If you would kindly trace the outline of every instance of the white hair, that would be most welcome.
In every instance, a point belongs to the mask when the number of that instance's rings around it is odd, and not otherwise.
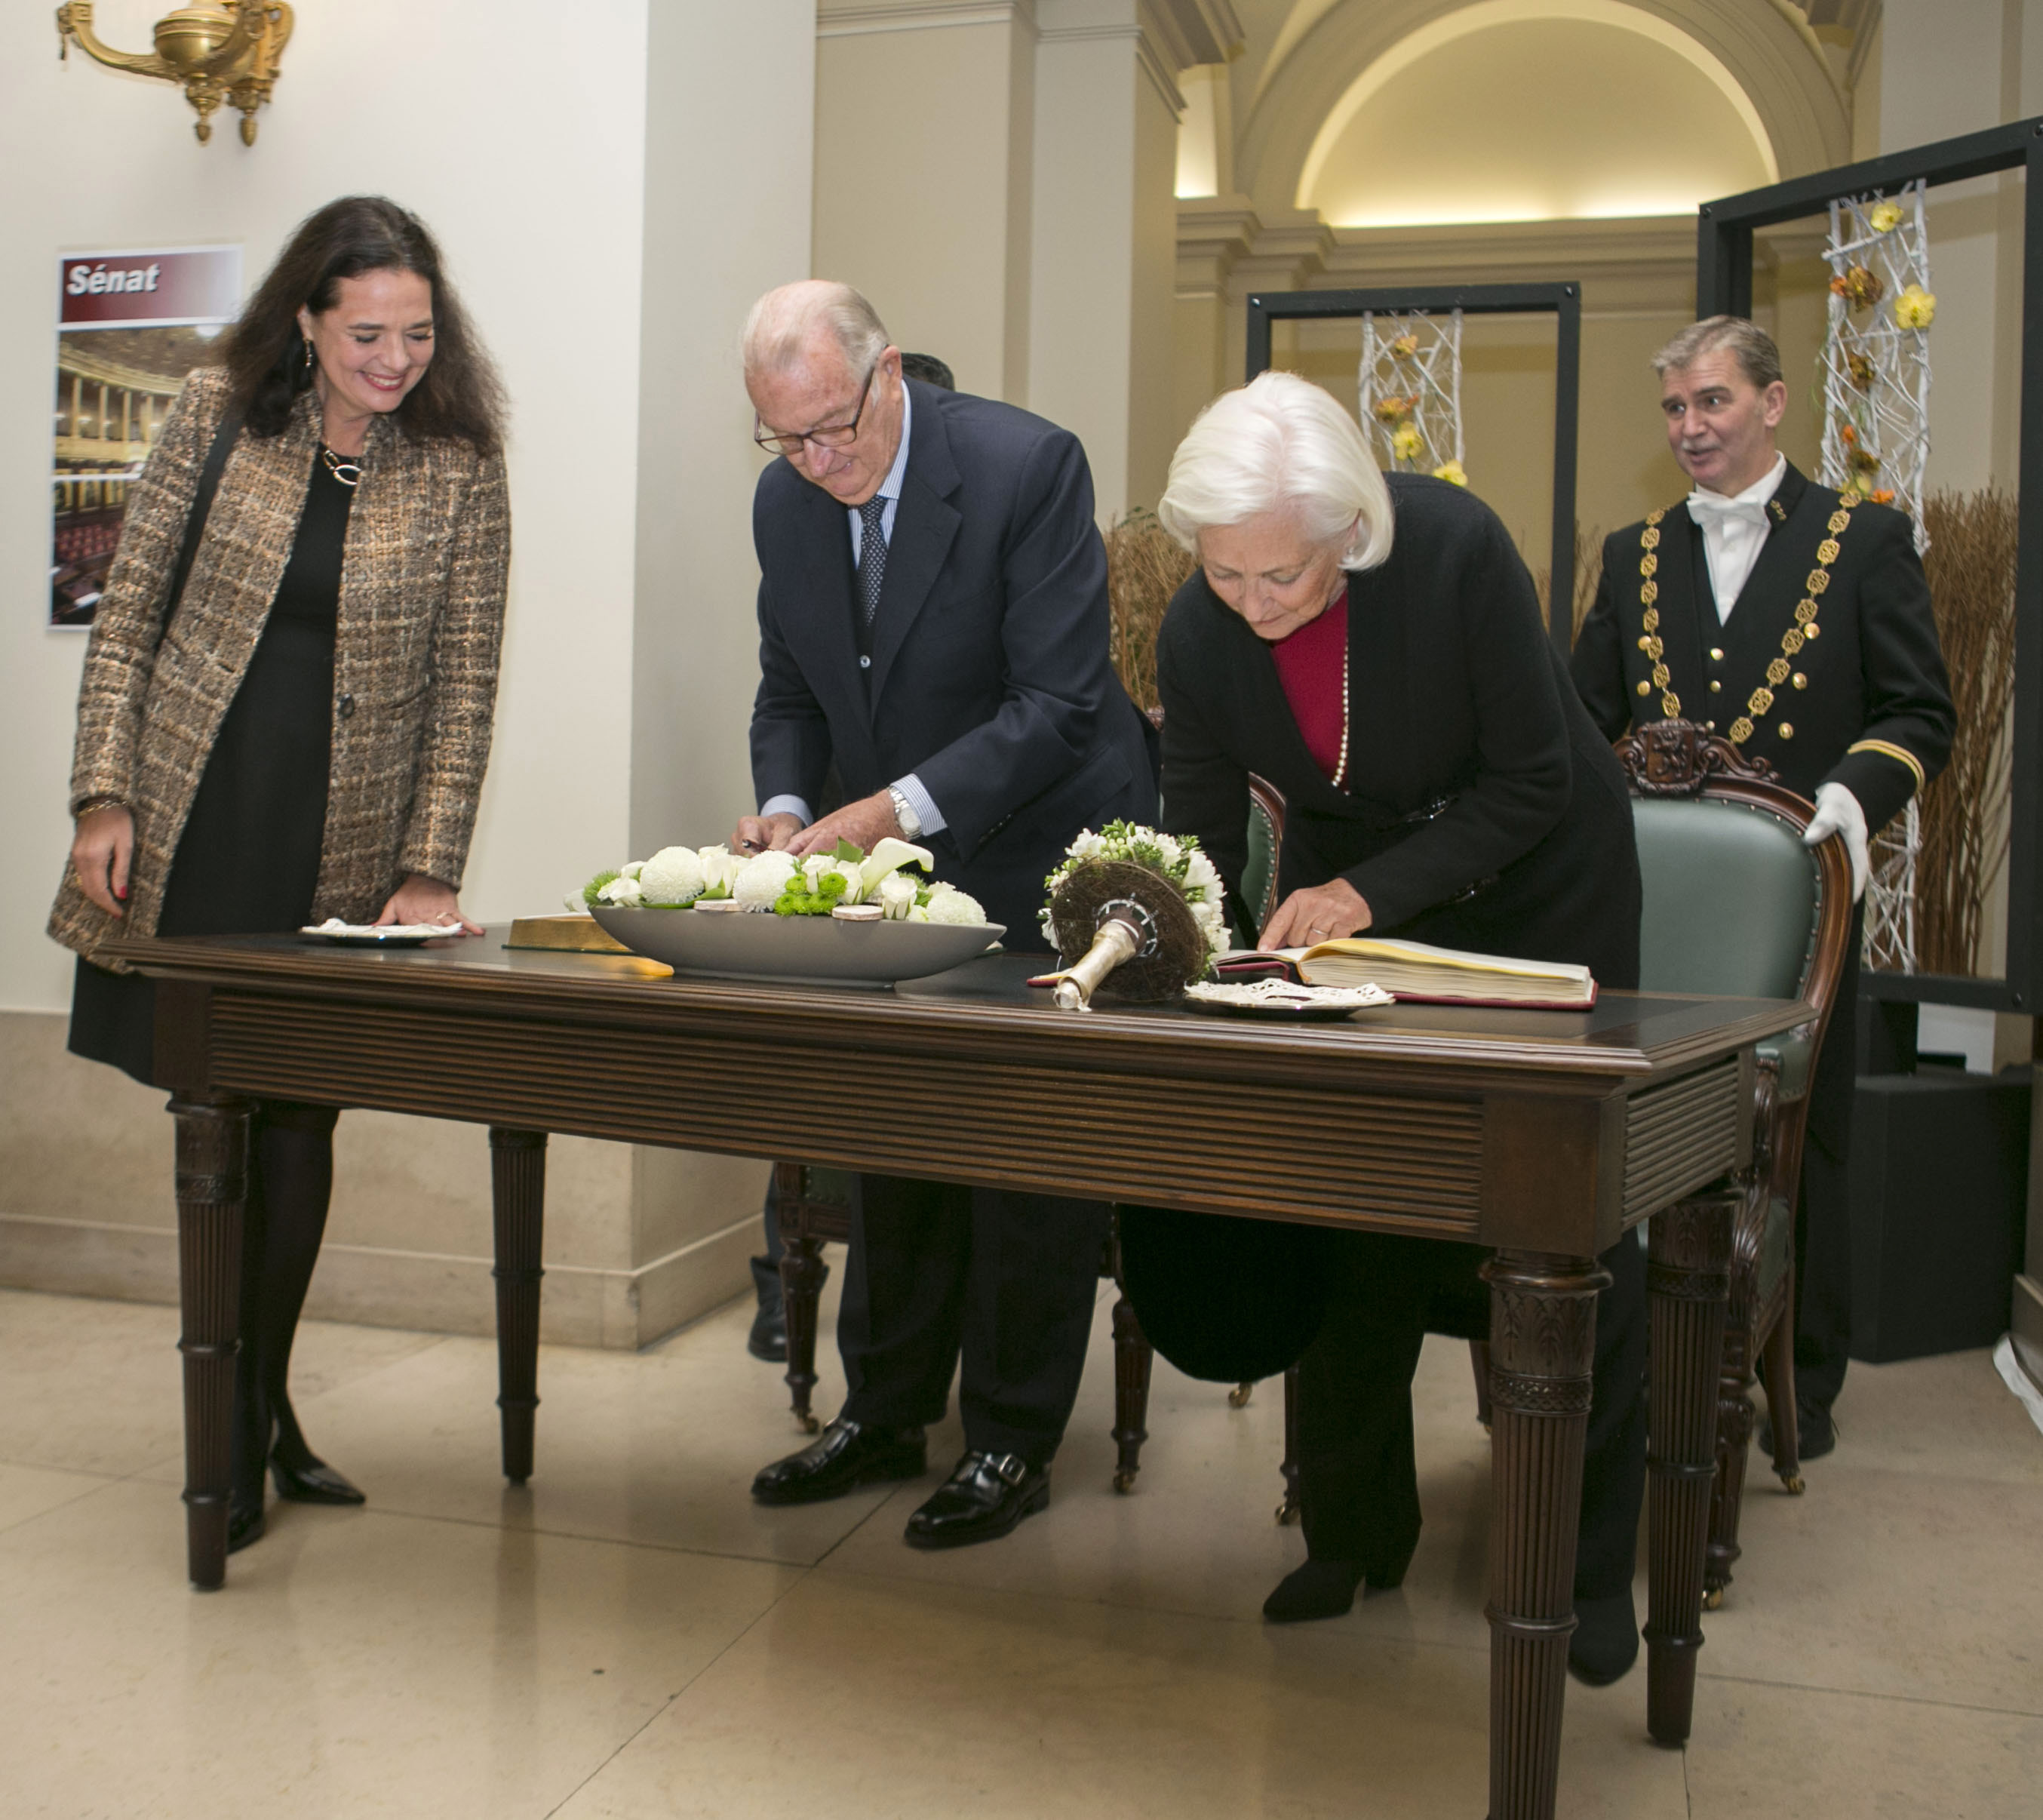
[[[1295,513],[1315,544],[1341,546],[1340,566],[1351,570],[1372,568],[1387,560],[1393,543],[1393,512],[1389,490],[1355,420],[1324,390],[1295,374],[1272,370],[1217,399],[1202,413],[1175,453],[1157,516],[1169,535],[1196,555],[1200,532],[1280,510]]]
[[[746,374],[782,372],[799,363],[811,348],[818,331],[826,332],[854,374],[871,367],[890,343],[887,332],[871,303],[850,285],[830,281],[810,280],[780,286],[759,298],[749,314],[743,336],[743,365]]]

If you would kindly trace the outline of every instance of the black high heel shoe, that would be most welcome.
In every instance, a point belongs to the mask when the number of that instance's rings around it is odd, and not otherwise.
[[[366,1503],[366,1495],[344,1476],[318,1458],[306,1443],[286,1397],[275,1396],[272,1444],[269,1462],[270,1476],[279,1498],[297,1503],[336,1506],[358,1506]]]

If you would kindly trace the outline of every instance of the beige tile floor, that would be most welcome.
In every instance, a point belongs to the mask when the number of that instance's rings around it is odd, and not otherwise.
[[[1111,1493],[1111,1371],[1104,1313],[1051,1509],[1002,1545],[935,1557],[907,1551],[899,1530],[928,1483],[800,1511],[758,1511],[745,1492],[755,1467],[795,1442],[776,1372],[743,1354],[746,1310],[733,1307],[640,1356],[550,1349],[542,1358],[539,1474],[524,1492],[496,1476],[493,1347],[476,1340],[312,1323],[300,1340],[297,1399],[315,1442],[371,1492],[362,1511],[285,1507],[215,1596],[184,1584],[175,1314],[167,1309],[0,1292],[0,1815],[82,1820],[259,1815],[654,1820],[654,1816],[1117,1817],[1477,1816],[1485,1798],[1486,1442],[1474,1420],[1465,1350],[1429,1344],[1417,1388],[1428,1530],[1407,1585],[1335,1623],[1275,1632],[1259,1622],[1259,1599],[1303,1546],[1272,1524],[1282,1411],[1272,1384],[1244,1411],[1159,1366],[1138,1493]],[[1569,1695],[1559,1804],[1565,1816],[2033,1816],[2043,1807],[2043,1440],[1979,1353],[1854,1373],[1840,1414],[1846,1440],[1796,1501],[1756,1480],[1732,1599],[1709,1618],[1693,1741],[1681,1753],[1645,1740],[1643,1676]],[[954,1423],[932,1440],[944,1466],[960,1445]]]

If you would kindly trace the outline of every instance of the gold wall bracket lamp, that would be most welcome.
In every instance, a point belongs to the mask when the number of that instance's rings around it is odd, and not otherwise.
[[[154,53],[118,52],[101,42],[93,32],[91,0],[71,0],[56,10],[61,60],[73,41],[90,58],[111,68],[178,83],[198,116],[194,131],[201,144],[210,141],[213,115],[224,101],[241,111],[240,138],[252,147],[257,135],[256,111],[270,99],[284,47],[292,34],[293,17],[292,6],[270,0],[229,0],[178,7],[154,25]]]

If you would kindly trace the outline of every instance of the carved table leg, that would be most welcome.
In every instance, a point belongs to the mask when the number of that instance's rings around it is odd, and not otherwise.
[[[1573,1586],[1595,1333],[1595,1296],[1612,1279],[1591,1260],[1500,1251],[1483,1268],[1491,1292],[1490,1388],[1493,1434],[1491,1588],[1490,1820],[1550,1820],[1554,1816],[1569,1641],[1574,1627]]]
[[[492,1127],[489,1132],[492,1162],[499,1361],[501,1446],[504,1475],[512,1485],[523,1485],[533,1471],[542,1265],[546,1133]]]
[[[191,1584],[198,1590],[217,1590],[224,1582],[229,1513],[231,1426],[239,1337],[240,1282],[248,1136],[248,1105],[240,1100],[173,1097],[167,1106],[175,1119],[175,1190],[178,1212],[182,1370],[185,1416],[188,1566]]]
[[[1124,1293],[1117,1298],[1113,1315],[1117,1419],[1111,1435],[1117,1446],[1117,1467],[1112,1483],[1117,1493],[1131,1492],[1139,1471],[1140,1448],[1148,1438],[1145,1424],[1154,1355],[1132,1304]]]
[[[1691,1728],[1711,1496],[1716,1469],[1717,1387],[1723,1360],[1736,1194],[1728,1189],[1710,1191],[1658,1214],[1651,1221],[1648,1284],[1651,1311],[1649,1490],[1650,1549],[1649,1618],[1644,1628],[1649,1662],[1649,1732],[1656,1742],[1673,1746],[1685,1742]]]
[[[1749,1323],[1742,1329],[1728,1325],[1718,1388],[1715,1471],[1712,1489],[1704,1580],[1704,1608],[1718,1609],[1734,1576],[1731,1569],[1741,1554],[1738,1533],[1750,1438],[1755,1425],[1755,1410],[1748,1392],[1752,1380]]]
[[[816,1434],[820,1426],[811,1404],[818,1378],[815,1369],[820,1298],[826,1278],[820,1240],[810,1231],[803,1204],[803,1165],[784,1161],[775,1165],[779,1230],[782,1254],[780,1263],[788,1368],[784,1378],[790,1389],[792,1412],[804,1433]]]

